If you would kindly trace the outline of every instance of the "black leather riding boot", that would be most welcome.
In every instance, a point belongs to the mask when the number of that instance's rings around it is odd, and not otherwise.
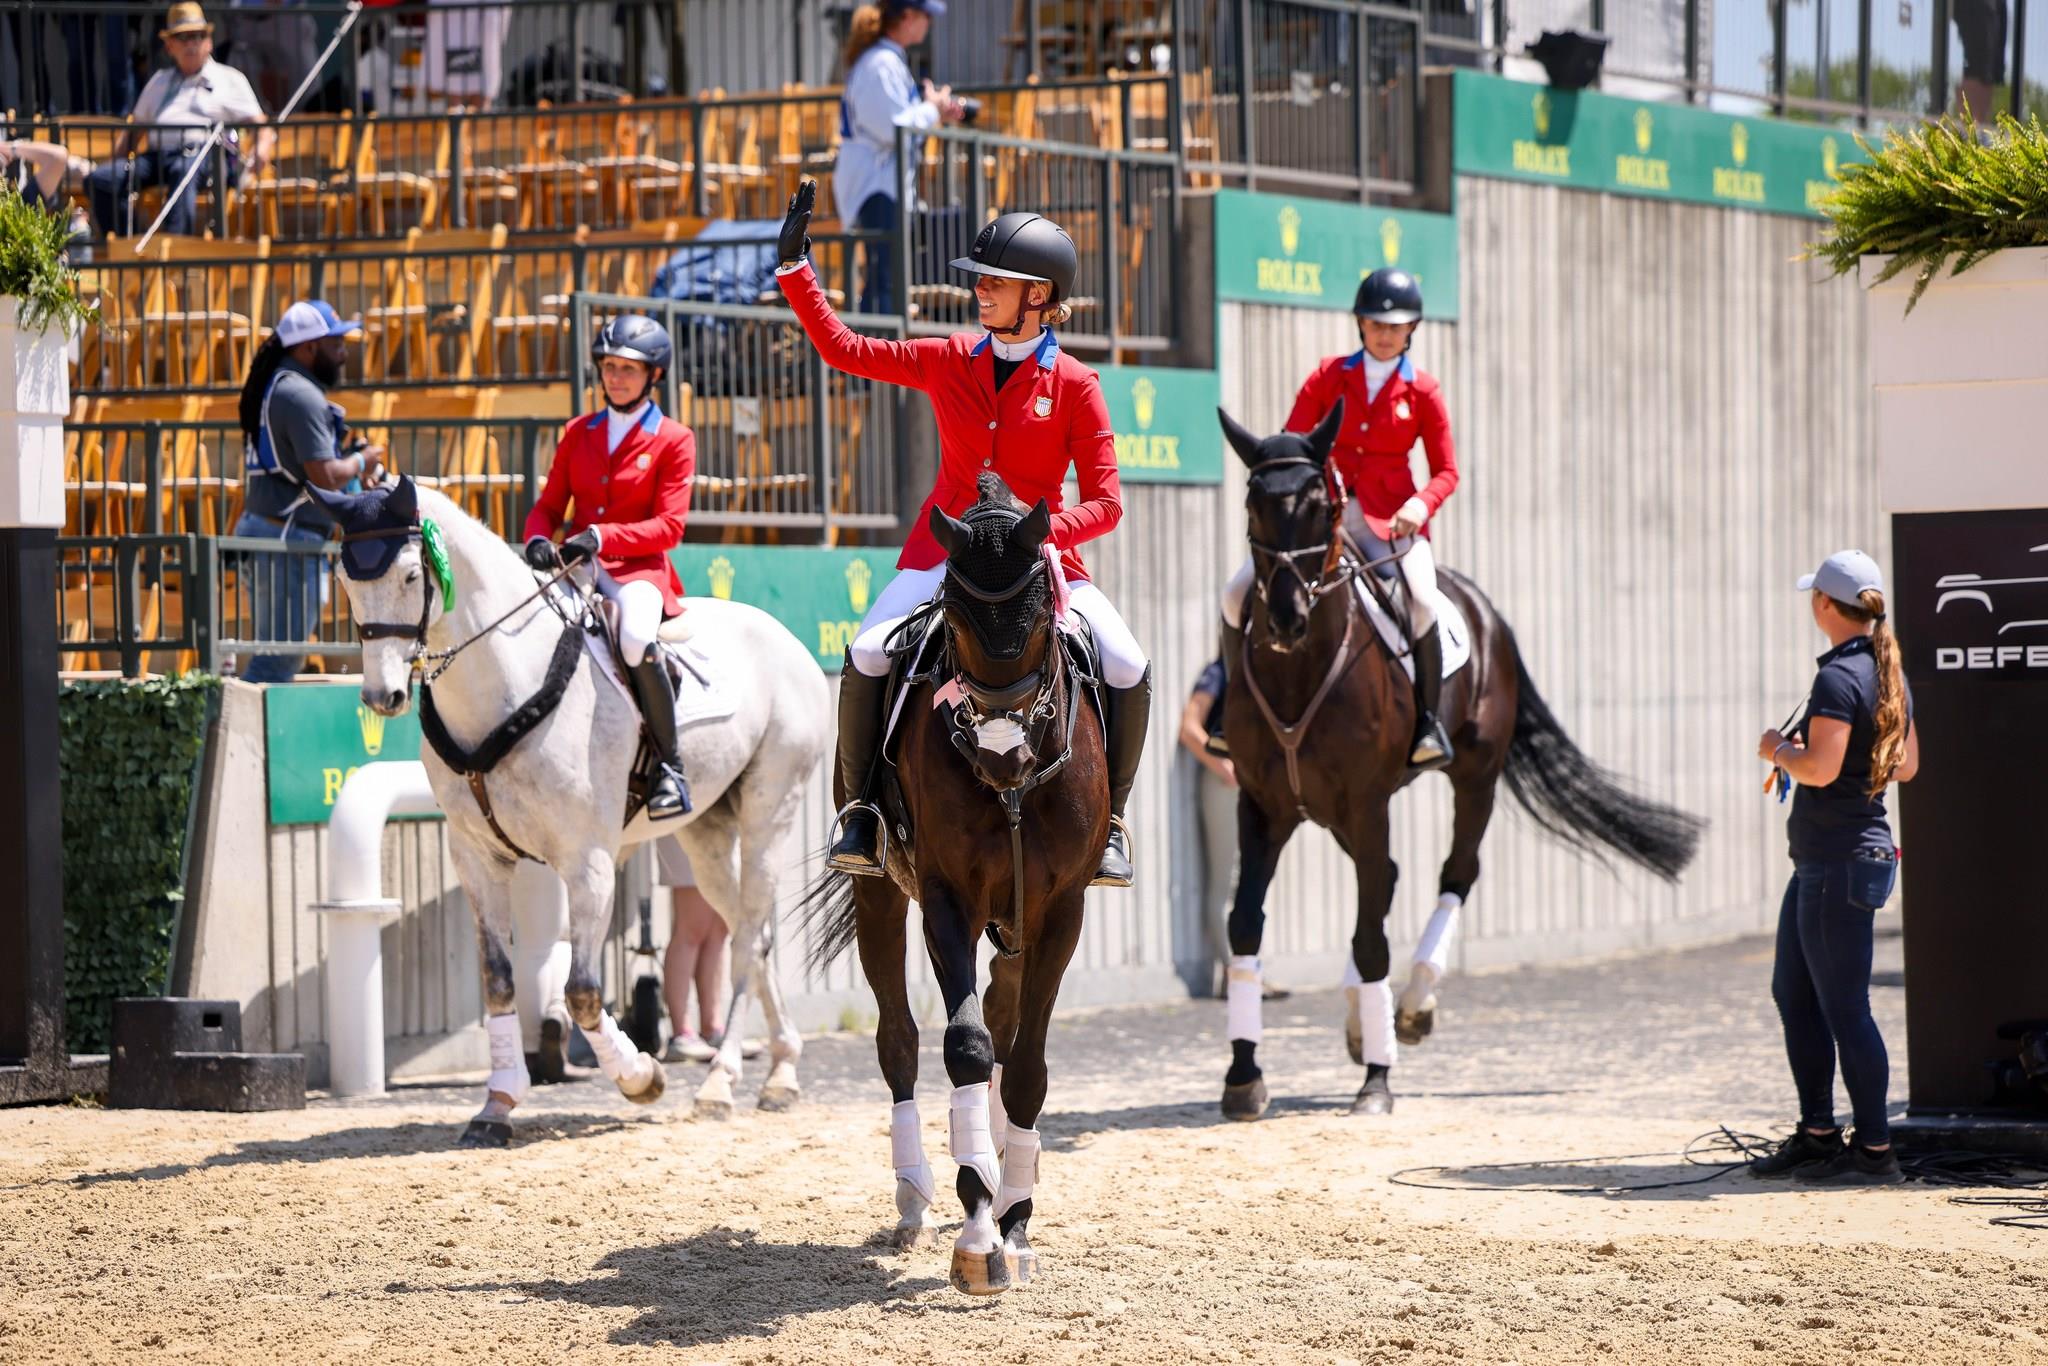
[[[1440,769],[1449,766],[1453,757],[1451,746],[1438,715],[1442,685],[1442,651],[1439,627],[1433,622],[1428,630],[1413,642],[1412,656],[1415,667],[1415,687],[1417,714],[1415,734],[1410,757],[1410,766],[1424,770]]]
[[[1238,685],[1238,676],[1242,665],[1244,632],[1242,627],[1233,627],[1225,621],[1220,626],[1220,656],[1224,665],[1227,686],[1234,687]],[[1229,750],[1226,737],[1220,733],[1210,738],[1208,745],[1210,751],[1222,757],[1229,758]]]
[[[692,811],[688,786],[678,754],[678,740],[675,716],[675,692],[658,647],[650,647],[640,664],[631,670],[634,688],[651,743],[660,765],[646,808],[650,818],[656,821],[680,817]]]
[[[1130,854],[1130,838],[1123,816],[1136,777],[1147,734],[1152,689],[1149,665],[1138,684],[1128,689],[1104,687],[1107,757],[1109,776],[1111,824],[1108,841],[1092,886],[1128,887],[1134,882],[1134,872]]]
[[[842,672],[838,713],[838,762],[848,802],[838,815],[839,834],[828,852],[828,866],[853,875],[876,876],[884,873],[880,850],[880,813],[872,798],[872,773],[881,743],[888,678],[870,678],[860,672],[849,658]]]

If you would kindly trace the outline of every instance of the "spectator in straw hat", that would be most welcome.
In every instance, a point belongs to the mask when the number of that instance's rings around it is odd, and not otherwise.
[[[131,235],[147,226],[133,222],[132,195],[143,186],[176,186],[184,177],[212,125],[266,125],[265,113],[245,75],[213,59],[213,26],[198,3],[183,0],[171,6],[160,36],[174,64],[153,73],[130,113],[132,127],[123,134],[113,158],[86,178],[95,223],[102,232]],[[164,219],[164,232],[189,234],[196,218],[196,183],[211,183],[212,167],[205,167]],[[276,140],[273,128],[261,127],[246,160],[250,169],[260,170],[268,161]]]

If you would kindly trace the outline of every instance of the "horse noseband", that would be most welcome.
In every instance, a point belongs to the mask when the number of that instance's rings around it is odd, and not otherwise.
[[[1333,556],[1333,550],[1347,540],[1340,525],[1334,526],[1330,543],[1298,549],[1283,549],[1250,539],[1249,544],[1255,556],[1263,555],[1275,562],[1268,573],[1254,576],[1255,591],[1261,601],[1270,603],[1272,585],[1283,570],[1293,575],[1310,597],[1311,604],[1348,583],[1356,571],[1341,552]],[[1262,462],[1250,469],[1249,476],[1254,482],[1263,471],[1298,466],[1323,469],[1317,462],[1305,457],[1284,457]],[[1312,577],[1302,571],[1297,561],[1310,557],[1320,557],[1322,561]],[[1326,578],[1333,557],[1340,571]]]

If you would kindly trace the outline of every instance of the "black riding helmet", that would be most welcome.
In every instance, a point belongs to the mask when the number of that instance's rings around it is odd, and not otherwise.
[[[631,411],[649,397],[670,366],[673,354],[672,341],[664,328],[649,316],[638,314],[626,314],[609,319],[598,332],[591,345],[592,366],[601,367],[602,358],[613,356],[639,361],[651,367],[648,380],[639,397],[620,411]],[[617,407],[606,398],[607,405]]]
[[[1424,303],[1420,285],[1411,274],[1396,268],[1384,267],[1370,273],[1361,281],[1355,298],[1353,312],[1359,318],[1391,324],[1412,323],[1422,319]]]
[[[1047,305],[1059,303],[1071,295],[1078,266],[1078,255],[1071,237],[1054,222],[1036,213],[1016,212],[1003,214],[981,229],[968,256],[952,260],[951,267],[974,274],[1050,283],[1052,289]]]

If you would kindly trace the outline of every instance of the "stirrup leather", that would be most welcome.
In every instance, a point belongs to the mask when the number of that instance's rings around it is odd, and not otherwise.
[[[889,832],[888,823],[878,805],[869,801],[858,800],[847,803],[835,816],[830,831],[831,838],[828,848],[836,846],[844,836],[844,827],[847,817],[857,811],[868,811],[874,818],[877,832],[875,862],[871,864],[857,862],[842,856],[828,857],[828,866],[837,871],[856,876],[882,876],[886,874],[889,846]]]

